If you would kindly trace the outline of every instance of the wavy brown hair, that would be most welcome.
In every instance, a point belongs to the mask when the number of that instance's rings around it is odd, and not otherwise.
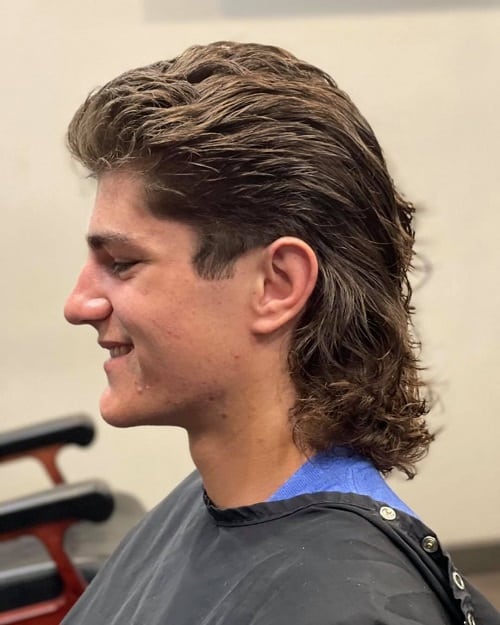
[[[397,467],[412,478],[415,462],[425,454],[433,437],[423,418],[428,411],[411,324],[411,289],[407,274],[411,266],[414,235],[412,224],[414,208],[397,192],[372,129],[349,98],[326,73],[281,49],[263,45],[222,42],[192,47],[176,58],[126,72],[89,95],[70,123],[67,140],[72,153],[96,176],[110,169],[126,169],[142,175],[152,213],[193,224],[199,235],[199,247],[193,262],[201,276],[218,280],[231,274],[232,264],[242,253],[286,235],[300,237],[314,249],[319,262],[319,280],[293,335],[288,365],[298,396],[291,415],[295,438],[301,445],[322,451],[341,444],[369,458],[382,473]]]

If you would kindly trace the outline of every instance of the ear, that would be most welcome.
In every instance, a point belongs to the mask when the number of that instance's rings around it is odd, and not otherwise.
[[[281,328],[291,321],[298,318],[313,290],[317,280],[318,272],[318,263],[315,253],[308,244],[299,238],[291,237],[281,237],[275,241],[263,251],[261,271],[259,275],[259,287],[254,293],[253,309],[255,314],[252,324],[252,329],[255,334],[269,334]]]

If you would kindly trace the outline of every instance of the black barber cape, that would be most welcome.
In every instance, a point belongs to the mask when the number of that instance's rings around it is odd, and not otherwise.
[[[433,532],[416,519],[361,495],[334,493],[318,493],[233,509],[218,509],[204,496],[199,475],[195,472],[184,481],[135,528],[111,557],[64,621],[63,625],[461,625],[500,624],[500,615],[488,602],[465,582],[440,547]]]

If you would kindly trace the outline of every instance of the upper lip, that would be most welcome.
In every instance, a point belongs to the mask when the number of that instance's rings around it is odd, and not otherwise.
[[[129,341],[118,341],[102,340],[98,340],[98,344],[103,348],[108,350],[114,348],[128,346],[132,346],[133,344]]]

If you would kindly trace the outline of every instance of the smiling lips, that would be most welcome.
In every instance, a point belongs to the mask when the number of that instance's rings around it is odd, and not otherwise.
[[[99,341],[99,345],[103,348],[109,350],[110,358],[113,359],[123,356],[131,352],[133,348],[133,344],[129,343],[123,343],[107,341]]]
[[[131,351],[132,351],[132,345],[119,345],[121,346],[116,346],[109,348],[110,356],[112,359],[115,358],[125,355]]]

